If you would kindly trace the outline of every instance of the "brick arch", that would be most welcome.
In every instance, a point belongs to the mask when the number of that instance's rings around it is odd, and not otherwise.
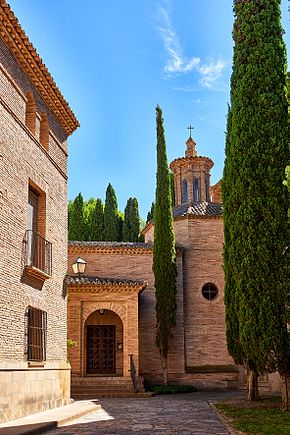
[[[111,311],[118,315],[124,327],[126,323],[127,318],[127,314],[125,309],[119,305],[113,302],[93,302],[95,303],[90,303],[88,306],[84,307],[83,314],[83,325],[87,321],[88,317],[94,312],[99,310],[100,309],[110,310]]]

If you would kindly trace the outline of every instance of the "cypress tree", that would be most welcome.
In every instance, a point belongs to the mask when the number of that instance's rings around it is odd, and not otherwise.
[[[123,241],[136,242],[138,241],[138,239],[140,228],[140,221],[138,207],[138,202],[136,198],[129,198],[126,205],[124,213],[123,234]]]
[[[118,224],[118,236],[117,241],[121,242],[122,240],[123,242],[123,233],[124,217],[123,215],[119,210],[117,214]]]
[[[84,223],[85,227],[84,234],[84,240],[87,241],[93,240],[92,237],[92,224],[94,212],[96,201],[92,196],[89,200],[85,201],[84,202]]]
[[[81,192],[69,206],[69,227],[68,236],[69,240],[79,241],[83,241],[85,236],[84,210],[84,205],[83,198]]]
[[[123,241],[130,241],[130,214],[131,202],[132,198],[130,197],[127,201],[126,206],[124,211],[124,215],[123,232]]]
[[[120,238],[120,224],[118,216],[118,207],[116,194],[110,182],[106,191],[106,197],[104,211],[104,241],[118,241]]]
[[[175,241],[173,228],[172,207],[170,175],[168,167],[165,138],[161,108],[157,105],[156,110],[157,146],[157,175],[156,196],[154,214],[154,235],[153,258],[153,270],[155,279],[156,299],[156,318],[157,322],[156,341],[161,357],[164,383],[167,384],[167,359],[174,328],[176,321],[176,260]]]
[[[234,0],[235,19],[233,35],[235,44],[231,82],[231,105],[228,118],[226,148],[226,157],[222,189],[223,199],[225,235],[224,253],[225,295],[228,349],[238,364],[242,362],[252,376],[278,370],[284,383],[287,378],[289,355],[286,324],[287,268],[285,250],[287,243],[287,192],[283,183],[284,171],[289,159],[288,130],[286,88],[286,62],[285,47],[282,37],[283,32],[280,21],[280,0]],[[284,388],[284,407],[287,407],[287,389]],[[249,395],[252,400],[257,391],[254,387]]]
[[[170,176],[171,190],[172,206],[176,205],[175,204],[175,195],[174,180],[174,176],[173,172],[170,171]]]
[[[93,212],[91,224],[91,240],[96,241],[102,241],[103,239],[104,227],[104,209],[102,201],[100,198],[97,198]]]
[[[152,202],[150,211],[148,211],[147,215],[146,224],[151,220],[153,220],[154,214],[154,210],[155,204],[156,203]]]

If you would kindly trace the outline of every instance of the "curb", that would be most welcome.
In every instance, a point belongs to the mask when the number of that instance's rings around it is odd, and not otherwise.
[[[230,421],[224,414],[220,413],[220,412],[211,401],[209,401],[207,402],[215,414],[220,420],[224,425],[229,432],[230,435],[240,435],[241,433],[235,430],[231,424]]]

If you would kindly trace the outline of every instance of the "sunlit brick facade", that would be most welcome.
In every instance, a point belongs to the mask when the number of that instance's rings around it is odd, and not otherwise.
[[[67,267],[67,138],[77,128],[78,123],[43,63],[23,31],[13,13],[5,1],[1,0],[0,5],[0,218],[0,255],[1,259],[0,284],[0,422],[64,404],[70,402],[70,367],[67,361],[66,340],[66,301],[63,285]]]

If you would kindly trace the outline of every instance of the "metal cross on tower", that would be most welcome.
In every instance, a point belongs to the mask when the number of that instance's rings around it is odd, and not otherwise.
[[[190,139],[191,137],[191,130],[195,129],[191,126],[191,123],[189,127],[186,128],[190,130]]]

